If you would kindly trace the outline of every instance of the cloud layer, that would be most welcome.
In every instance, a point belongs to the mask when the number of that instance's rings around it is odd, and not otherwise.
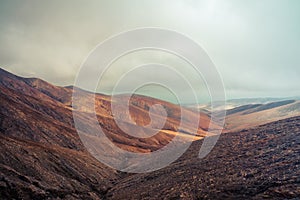
[[[300,91],[300,54],[300,27],[299,23],[300,15],[300,2],[296,0],[284,1],[274,0],[243,2],[238,0],[220,1],[209,0],[201,1],[192,0],[172,1],[157,0],[151,1],[135,0],[115,1],[73,1],[37,1],[31,0],[25,1],[8,0],[0,2],[0,66],[18,75],[39,77],[58,85],[72,85],[79,67],[89,53],[96,45],[112,35],[132,28],[153,26],[175,30],[191,37],[205,49],[218,68],[223,78],[228,98],[271,96],[298,96]],[[151,58],[152,54],[148,56],[140,55],[135,58],[131,57],[122,61],[123,65],[130,65]],[[115,67],[115,72],[111,72],[111,76],[118,73],[119,67]],[[110,78],[107,78],[106,87],[110,86]],[[161,61],[169,57],[160,57]],[[175,59],[167,62],[175,62]],[[163,94],[158,92],[158,96]]]

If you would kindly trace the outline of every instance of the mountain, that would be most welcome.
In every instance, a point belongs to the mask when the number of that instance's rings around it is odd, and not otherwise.
[[[154,136],[147,138],[138,138],[127,134],[118,127],[113,118],[111,108],[112,97],[100,93],[95,95],[95,107],[97,118],[107,136],[114,144],[127,151],[147,153],[158,150],[170,142],[176,134],[180,134],[184,139],[194,141],[192,145],[184,155],[167,167],[150,173],[140,174],[130,174],[117,171],[106,166],[94,158],[84,147],[74,126],[73,115],[73,109],[77,109],[76,115],[80,118],[87,129],[81,131],[87,134],[89,129],[93,130],[95,124],[91,123],[91,108],[85,105],[94,95],[88,92],[74,87],[58,87],[36,78],[23,78],[0,69],[0,199],[180,199],[254,199],[269,198],[273,199],[296,198],[300,195],[299,165],[300,157],[300,118],[298,114],[298,101],[284,101],[279,103],[250,105],[228,111],[227,128],[211,153],[203,159],[197,159],[198,152],[210,123],[216,128],[220,128],[214,122],[210,121],[209,112],[201,113],[197,136],[193,137],[189,126],[199,118],[199,114],[190,108],[181,108],[177,105],[145,96],[135,95],[131,98],[129,106],[130,116],[121,109],[116,113],[120,118],[127,129],[134,133],[157,130],[154,123],[164,120],[159,110],[154,110],[153,126],[140,129],[137,125],[146,125],[150,123],[149,109],[152,105],[159,104],[163,106],[167,113],[166,121],[162,129]],[[74,90],[82,99],[82,104],[78,104],[76,108],[72,107],[72,94]],[[122,100],[126,95],[116,96],[115,103],[119,108],[125,108]],[[181,112],[185,112],[186,117],[180,130],[179,127]],[[279,121],[277,112],[281,113],[286,118]],[[262,121],[254,120],[262,115],[266,115]],[[246,118],[251,122],[244,126]],[[272,122],[267,121],[273,115]]]
[[[74,149],[82,149],[84,148],[78,139],[78,136],[74,127],[71,103],[73,87],[62,87],[54,86],[40,79],[18,77],[3,70],[0,71],[1,105],[1,129],[6,135],[18,137],[44,143],[53,144]],[[136,124],[143,125],[149,123],[150,119],[148,112],[150,106],[156,104],[162,104],[168,111],[168,117],[164,128],[159,134],[147,140],[134,138],[121,132],[113,119],[111,109],[111,97],[103,94],[96,94],[96,110],[98,119],[109,138],[119,146],[132,151],[144,152],[148,151],[152,151],[163,146],[171,140],[177,132],[180,120],[180,107],[176,105],[166,102],[148,97],[136,95],[131,98],[130,113]],[[201,114],[198,133],[199,139],[206,134],[205,130],[209,127],[210,119],[206,114]],[[89,112],[92,113],[84,103],[77,110],[81,111],[80,116],[87,126],[91,128]],[[188,127],[193,122],[198,119],[198,113],[188,110],[183,110],[189,116],[184,125],[185,129],[183,133],[189,133]],[[79,89],[75,89],[82,97],[82,101],[89,100],[93,94]],[[136,127],[128,116],[122,116],[124,123],[126,122],[129,128],[133,129]],[[120,108],[125,106],[121,101],[117,103]],[[118,115],[126,115],[121,108]],[[162,120],[160,115],[157,113],[157,121]],[[185,134],[187,138],[191,136],[189,134]],[[130,139],[130,145],[127,144]]]
[[[256,104],[266,104],[278,102],[288,100],[300,100],[300,97],[298,96],[294,97],[276,98],[270,98],[272,97],[266,98],[248,98],[230,99],[226,100],[226,105],[224,109],[224,102],[218,102],[220,101],[214,102],[215,110],[226,110],[233,109],[239,107]],[[196,104],[186,105],[186,107],[193,108],[197,108],[209,111],[211,111],[211,104],[209,103],[207,104]]]
[[[116,179],[120,177],[120,173],[103,165],[87,152],[80,139],[74,126],[71,103],[73,87],[58,87],[36,78],[22,78],[0,69],[0,135],[1,139],[0,166],[1,170],[0,183],[0,199],[26,199],[51,197],[52,198],[75,198],[94,199],[101,198]],[[132,152],[147,152],[154,151],[165,145],[179,132],[189,140],[199,139],[203,137],[210,122],[209,116],[202,114],[199,124],[199,129],[197,138],[189,134],[189,124],[199,117],[196,113],[187,109],[182,111],[188,113],[189,118],[185,120],[184,130],[177,130],[180,119],[180,107],[169,103],[151,98],[136,95],[132,97],[130,105],[130,113],[136,124],[147,124],[150,120],[148,112],[150,106],[154,104],[161,104],[166,108],[168,115],[165,125],[159,133],[151,138],[141,139],[130,136],[121,131],[113,120],[111,110],[111,96],[96,94],[96,109],[98,119],[109,138],[119,147]],[[90,111],[82,104],[79,115],[87,127],[93,128],[94,125],[90,123]],[[81,94],[84,100],[92,94],[79,89],[74,90]],[[123,118],[132,132],[137,127],[134,123]],[[161,120],[161,116],[157,116],[157,120]],[[120,115],[125,113],[116,113]]]
[[[262,104],[251,104],[237,107],[226,111],[227,114],[226,119],[226,127],[227,131],[241,130],[242,129],[249,128],[280,120],[296,116],[300,116],[300,100],[285,100],[283,101],[279,101],[270,103]]]

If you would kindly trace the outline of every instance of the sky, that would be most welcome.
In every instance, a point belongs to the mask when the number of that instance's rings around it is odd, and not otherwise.
[[[221,76],[224,83],[227,98],[272,97],[279,97],[300,96],[300,0],[254,0],[250,1],[230,0],[150,0],[124,0],[120,1],[114,0],[101,1],[67,0],[62,1],[58,0],[47,1],[31,0],[0,0],[0,67],[21,76],[41,78],[51,83],[62,86],[73,85],[81,65],[90,53],[97,45],[113,35],[132,29],[144,27],[157,27],[176,31],[190,37],[203,48],[214,63]],[[134,53],[117,61],[112,68],[105,76],[99,88],[100,92],[109,93],[126,67],[149,62],[170,63],[178,70],[189,67],[177,58],[164,52],[146,51]],[[145,87],[140,91],[165,100],[172,97],[159,87]],[[208,94],[203,81],[193,83],[197,88],[199,99],[206,99]],[[193,71],[185,70],[187,78],[193,80]],[[187,95],[185,101],[189,104],[191,98]],[[136,78],[142,79],[142,75]],[[172,81],[176,84],[176,80]]]

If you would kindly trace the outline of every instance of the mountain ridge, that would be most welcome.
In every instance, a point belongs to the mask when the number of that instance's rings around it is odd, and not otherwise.
[[[170,142],[176,134],[183,134],[188,140],[193,142],[190,148],[176,161],[165,168],[150,173],[140,174],[131,174],[123,173],[108,167],[96,160],[86,149],[82,143],[74,126],[71,100],[73,92],[77,92],[88,100],[93,94],[78,89],[68,88],[61,88],[33,78],[27,79],[1,71],[0,76],[0,199],[158,199],[253,199],[270,198],[274,199],[291,198],[297,198],[300,194],[300,142],[300,116],[279,120],[275,117],[271,123],[262,119],[263,124],[256,123],[244,125],[243,115],[252,120],[262,113],[266,115],[266,110],[261,110],[244,115],[240,113],[247,112],[260,106],[243,108],[236,112],[230,113],[227,123],[237,121],[233,126],[238,126],[238,130],[232,131],[235,127],[228,129],[228,133],[221,134],[220,139],[210,154],[203,159],[198,159],[198,152],[211,122],[208,114],[203,113],[199,116],[191,109],[183,109],[188,115],[188,119],[184,119],[184,130],[179,130],[178,125],[181,113],[179,106],[170,103],[139,95],[133,96],[130,102],[130,114],[135,123],[131,123],[126,117],[123,121],[132,132],[144,130],[136,128],[136,124],[143,126],[149,123],[149,108],[156,103],[162,104],[166,109],[168,117],[162,130],[153,137],[144,139],[133,137],[121,131],[114,122],[110,108],[111,98],[106,95],[96,94],[94,99],[97,118],[104,130],[107,137],[117,146],[123,150],[142,153],[149,153],[161,148]],[[83,120],[85,128],[93,130],[94,126],[91,122],[91,112],[83,104],[78,107],[78,117]],[[284,113],[290,113],[298,109],[296,102],[277,107]],[[189,132],[189,125],[200,118],[199,129],[196,138]],[[122,95],[117,97],[117,105],[123,108]],[[154,112],[156,120],[163,120],[158,112]],[[274,115],[274,108],[267,110],[270,116]],[[120,115],[125,113],[118,111]]]

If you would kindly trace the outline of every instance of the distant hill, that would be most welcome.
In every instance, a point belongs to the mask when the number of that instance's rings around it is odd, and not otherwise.
[[[300,97],[294,97],[290,99],[288,98],[258,98],[236,99],[229,100],[226,102],[226,106],[224,109],[224,103],[219,102],[215,102],[215,107],[214,111],[216,116],[218,116],[219,111],[221,116],[224,110],[226,110],[225,128],[223,132],[230,132],[249,128],[280,120],[296,116],[300,116]],[[186,108],[193,109],[198,108],[204,113],[211,116],[211,104],[205,105],[190,105]]]
[[[262,104],[251,104],[242,106],[227,110],[226,123],[226,127],[227,131],[231,131],[254,127],[260,125],[296,116],[300,116],[300,100],[285,100],[283,101],[279,101],[270,103]]]
[[[248,98],[232,99],[226,100],[226,106],[225,108],[226,110],[235,108],[237,107],[250,105],[257,104],[267,104],[275,102],[283,101],[288,100],[300,100],[300,96],[298,97],[294,97],[276,98]],[[206,103],[202,104],[192,104],[186,105],[187,107],[192,108],[198,108],[210,111],[211,109],[211,105],[210,103],[204,104]],[[214,102],[215,108],[215,110],[223,110],[224,108],[224,102],[220,102],[216,101],[218,102]]]

